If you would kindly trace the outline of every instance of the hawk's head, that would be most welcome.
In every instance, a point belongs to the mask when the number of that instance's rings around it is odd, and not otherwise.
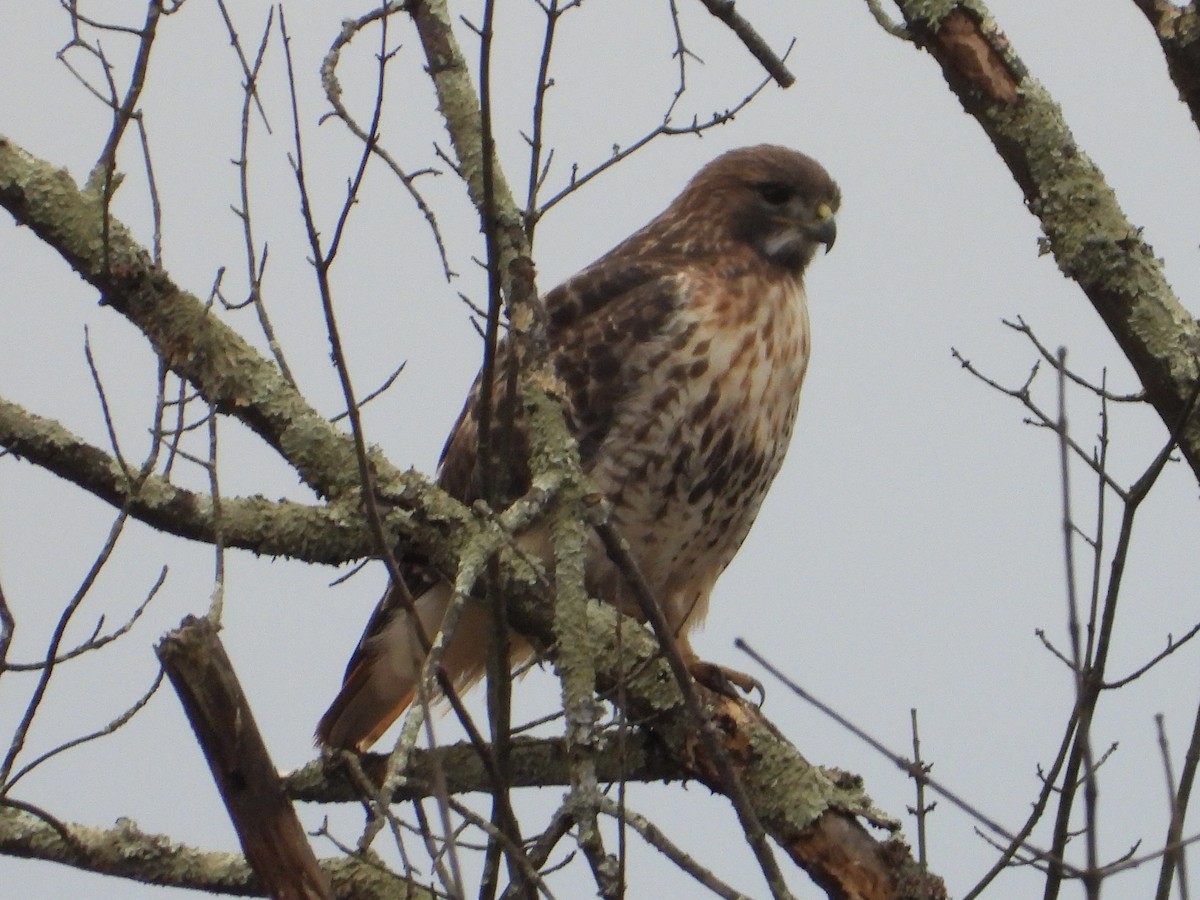
[[[714,160],[697,173],[673,206],[676,216],[693,221],[704,218],[718,229],[711,237],[727,247],[729,242],[748,245],[768,262],[799,274],[806,266],[820,245],[831,248],[836,236],[835,215],[840,205],[840,189],[823,167],[812,158],[785,147],[762,145],[730,151]]]

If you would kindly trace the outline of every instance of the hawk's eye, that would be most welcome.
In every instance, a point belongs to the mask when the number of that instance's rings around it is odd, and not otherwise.
[[[793,190],[788,186],[784,184],[776,182],[764,182],[757,185],[756,188],[763,200],[772,205],[781,205],[789,201],[793,196]]]

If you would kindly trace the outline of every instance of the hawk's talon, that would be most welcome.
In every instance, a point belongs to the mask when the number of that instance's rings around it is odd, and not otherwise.
[[[759,680],[748,674],[722,666],[700,660],[693,660],[688,663],[689,671],[697,682],[715,692],[734,699],[740,699],[742,694],[751,694],[757,692],[759,696],[756,706],[761,707],[765,701],[765,688]]]

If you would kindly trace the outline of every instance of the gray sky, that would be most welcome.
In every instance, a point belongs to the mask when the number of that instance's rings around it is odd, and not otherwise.
[[[1023,425],[1021,407],[972,379],[950,357],[952,345],[1005,385],[1020,385],[1036,353],[1000,320],[1022,315],[1048,346],[1067,345],[1074,369],[1124,392],[1137,388],[1132,373],[1081,292],[1037,252],[1038,225],[976,123],[962,112],[930,57],[884,34],[862,3],[739,1],[738,8],[778,48],[795,35],[792,90],[770,88],[732,123],[705,136],[662,139],[578,193],[544,219],[535,251],[543,291],[588,263],[661,210],[699,166],[727,148],[762,142],[788,144],[819,158],[843,186],[838,245],[808,277],[815,349],[791,455],[745,547],[718,585],[707,626],[694,643],[705,658],[749,668],[731,642],[737,635],[896,751],[909,752],[909,708],[920,710],[923,749],[939,777],[1007,826],[1019,826],[1059,740],[1072,698],[1070,674],[1034,638],[1035,628],[1067,647],[1056,447],[1050,433]],[[457,291],[480,297],[477,224],[452,175],[426,183],[461,277],[445,285],[428,232],[394,179],[374,169],[334,274],[338,310],[360,392],[407,362],[393,391],[367,409],[368,436],[397,464],[430,472],[478,363],[478,345]],[[1068,123],[1161,257],[1177,290],[1200,282],[1200,171],[1195,130],[1175,96],[1151,30],[1128,0],[994,0],[990,7],[1028,66],[1062,103]],[[164,213],[165,264],[175,281],[203,297],[224,265],[229,296],[246,290],[236,185],[241,76],[214,4],[194,0],[162,25],[144,105]],[[0,224],[4,328],[0,393],[104,446],[108,442],[82,350],[85,323],[128,453],[138,459],[153,401],[154,361],[139,336],[26,231]],[[230,555],[224,638],[278,765],[288,769],[312,759],[311,733],[384,580],[375,568],[333,589],[334,571]],[[234,849],[233,833],[173,694],[164,690],[127,729],[31,774],[18,796],[72,820],[108,827],[118,816],[207,849]],[[658,123],[674,88],[673,38],[666,3],[592,1],[563,22],[547,122],[559,185],[575,160],[586,169]],[[153,679],[152,642],[186,613],[208,608],[212,553],[132,527],[71,633],[82,640],[100,615],[115,624],[142,599],[163,564],[171,567],[166,586],[136,630],[108,651],[63,668],[28,743],[30,755],[109,721]],[[107,532],[111,510],[23,462],[0,460],[0,578],[19,623],[12,658],[34,659]],[[340,406],[286,159],[291,135],[278,40],[269,51],[263,85],[273,137],[255,125],[252,152],[257,239],[271,243],[265,294],[281,340],[309,398],[332,415]],[[1196,654],[1187,650],[1100,706],[1094,744],[1121,743],[1101,771],[1101,845],[1105,859],[1160,844],[1168,816],[1153,714],[1163,712],[1178,766],[1195,715]],[[83,179],[108,129],[104,110],[53,57],[70,35],[57,4],[7,4],[0,48],[0,95],[0,133]],[[1196,620],[1196,481],[1183,465],[1172,466],[1140,514],[1110,667],[1115,676],[1135,668]],[[344,19],[367,7],[287,3],[311,172],[326,229],[357,158],[356,144],[335,121],[322,125],[317,66]],[[630,801],[744,892],[766,894],[727,803],[699,788],[634,787]],[[878,804],[911,826],[912,784],[876,754],[768,681],[767,713],[810,759],[860,773]],[[693,61],[677,121],[732,106],[762,77],[740,45],[694,0],[679,0]],[[535,5],[514,1],[498,17],[499,141],[510,178],[523,196],[527,107],[539,40]],[[433,163],[432,142],[445,146],[412,32],[396,26],[384,142],[410,168]],[[148,897],[152,891],[43,864],[0,859],[0,896]],[[942,803],[930,820],[930,863],[960,895],[995,857],[964,816]],[[308,498],[293,476],[234,425],[223,432],[224,493]],[[1128,484],[1154,456],[1166,433],[1148,410],[1118,409],[1112,414],[1112,474]],[[116,210],[141,238],[150,239],[143,179],[130,141]],[[668,867],[643,855],[633,863],[632,895],[690,890]],[[351,107],[366,109],[373,43],[365,40],[343,67]],[[548,674],[533,674],[516,688],[519,710],[545,709],[557,692]],[[10,733],[32,680],[7,677],[0,698],[0,735]],[[1090,445],[1098,422],[1095,400],[1072,391],[1069,412],[1078,440]],[[1145,896],[1158,870],[1153,864],[1107,883],[1111,896]],[[1076,466],[1072,484],[1080,523],[1094,521],[1094,479]],[[268,6],[237,4],[242,39],[254,46]],[[139,3],[110,1],[81,9],[138,23]],[[1027,896],[1034,878],[1016,872],[993,896]],[[1052,379],[1043,371],[1036,396],[1052,407]],[[333,820],[351,837],[359,816],[345,810]],[[104,45],[124,65],[128,48],[114,35]],[[230,316],[245,335],[256,334],[248,313]],[[554,789],[527,802],[550,809],[559,797]],[[326,810],[302,808],[305,825],[317,826]],[[801,897],[817,894],[801,875],[793,880]]]

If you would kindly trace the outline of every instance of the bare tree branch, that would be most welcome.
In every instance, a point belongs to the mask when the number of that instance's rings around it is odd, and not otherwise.
[[[413,749],[404,782],[390,795],[390,802],[395,803],[431,795],[433,788],[433,763],[429,756],[436,753],[441,759],[440,765],[446,776],[446,789],[451,794],[491,791],[493,776],[472,743],[459,743],[434,750]],[[648,734],[636,733],[627,738],[625,748],[607,747],[595,757],[598,780],[603,783],[614,783],[621,780],[655,782],[681,777],[662,750]],[[511,749],[510,788],[570,784],[570,775],[562,739],[513,738]],[[358,802],[362,794],[340,769],[331,771],[323,761],[314,761],[286,776],[287,790],[294,799],[314,803]],[[386,775],[387,755],[371,753],[361,756],[362,771],[371,782],[381,785]]]

